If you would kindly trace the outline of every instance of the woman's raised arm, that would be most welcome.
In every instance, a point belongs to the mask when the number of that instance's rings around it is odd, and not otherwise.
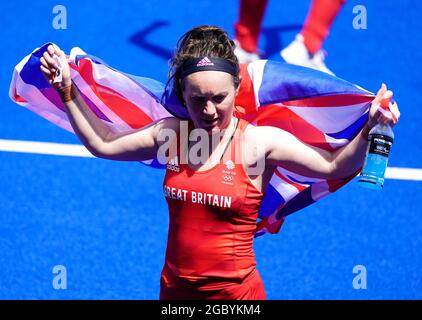
[[[106,124],[102,122],[86,104],[77,91],[71,80],[70,73],[70,68],[65,55],[58,47],[53,47],[51,44],[41,59],[41,70],[51,85],[57,89],[64,103],[66,112],[73,129],[85,147],[94,155],[101,158],[126,161],[140,161],[155,158],[159,147],[159,143],[157,139],[159,132],[164,129],[172,128],[176,130],[178,123],[177,119],[169,118],[159,120],[149,125],[134,132],[123,134],[116,134],[109,129]],[[61,81],[56,81],[60,71]]]
[[[347,177],[354,173],[362,167],[368,142],[367,137],[369,130],[378,123],[390,124],[392,126],[399,120],[391,118],[380,112],[379,105],[382,100],[390,100],[392,96],[392,92],[387,90],[386,86],[383,84],[377,94],[371,105],[368,122],[358,135],[350,142],[341,148],[332,153],[319,148],[308,145],[302,142],[290,134],[276,128],[268,127],[255,128],[256,134],[260,136],[265,147],[266,157],[266,162],[271,165],[282,166],[288,170],[304,175],[312,177],[328,179],[337,179]]]

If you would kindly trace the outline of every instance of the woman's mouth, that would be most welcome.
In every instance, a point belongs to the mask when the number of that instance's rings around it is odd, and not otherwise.
[[[215,126],[217,123],[219,118],[214,118],[216,119],[201,119],[203,123],[207,126]]]

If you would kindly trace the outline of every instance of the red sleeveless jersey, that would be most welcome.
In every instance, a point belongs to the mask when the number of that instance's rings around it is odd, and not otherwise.
[[[256,221],[263,194],[251,182],[243,166],[241,159],[241,136],[248,123],[240,118],[236,132],[220,163],[205,171],[196,171],[190,168],[188,164],[179,163],[180,157],[171,159],[168,163],[163,188],[168,205],[170,216],[168,238],[165,263],[162,273],[162,281],[169,287],[176,287],[185,284],[194,286],[204,290],[211,289],[217,289],[229,283],[240,283],[255,270],[256,263],[253,248],[254,232],[256,228]],[[187,142],[177,142],[183,146]]]

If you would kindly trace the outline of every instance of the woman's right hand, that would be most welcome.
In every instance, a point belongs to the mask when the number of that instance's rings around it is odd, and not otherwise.
[[[40,69],[47,79],[49,83],[57,89],[58,89],[72,85],[71,84],[70,68],[66,56],[62,50],[56,46],[49,45],[47,49],[44,53],[40,60],[41,64]],[[58,82],[53,81],[59,76],[59,73],[61,73],[62,80]],[[60,65],[57,60],[55,59],[59,59]]]

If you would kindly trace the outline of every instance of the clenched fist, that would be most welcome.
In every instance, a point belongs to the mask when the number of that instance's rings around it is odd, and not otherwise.
[[[45,76],[51,85],[58,89],[69,86],[71,85],[70,68],[68,63],[67,58],[63,51],[55,45],[49,45],[46,52],[44,52],[43,57],[40,58],[41,65],[40,67],[42,72]]]

